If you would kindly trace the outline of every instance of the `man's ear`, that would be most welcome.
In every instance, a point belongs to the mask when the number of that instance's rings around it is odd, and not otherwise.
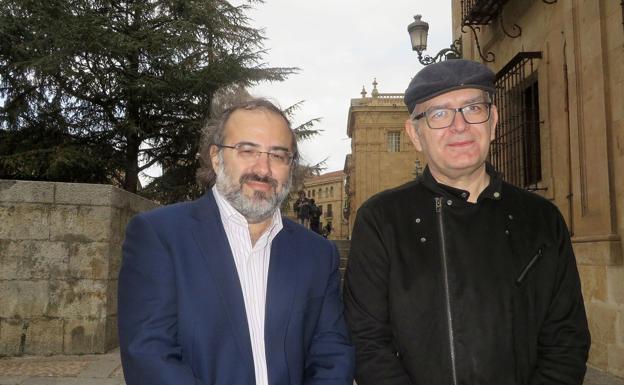
[[[219,149],[216,145],[211,145],[210,148],[209,152],[210,154],[211,162],[214,168],[218,165],[219,161],[219,155],[218,157]]]
[[[422,145],[417,131],[418,129],[415,125],[411,119],[407,119],[404,124],[406,133],[410,139],[417,151],[422,152]]]

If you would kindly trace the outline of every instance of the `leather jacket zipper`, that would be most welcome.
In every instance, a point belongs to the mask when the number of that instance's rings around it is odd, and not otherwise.
[[[523,269],[520,274],[516,281],[516,286],[520,286],[526,277],[528,272],[529,272],[538,260],[542,255],[543,252],[542,249],[545,246],[541,245],[538,249],[536,253],[528,263]]]
[[[445,290],[446,308],[448,328],[449,341],[451,364],[451,371],[454,385],[457,385],[456,360],[454,342],[453,322],[451,310],[450,293],[448,274],[446,244],[442,208],[442,197],[435,197],[435,206],[436,214],[438,217],[438,227],[440,239],[441,255],[443,270],[444,286]]]

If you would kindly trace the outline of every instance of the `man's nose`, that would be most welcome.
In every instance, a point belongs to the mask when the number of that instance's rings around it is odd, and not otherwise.
[[[468,124],[465,119],[462,112],[460,111],[456,111],[451,126],[449,127],[451,130],[460,132],[466,130],[468,126]]]
[[[271,175],[271,163],[269,158],[269,154],[264,152],[260,152],[254,161],[253,167],[253,171],[260,175]]]

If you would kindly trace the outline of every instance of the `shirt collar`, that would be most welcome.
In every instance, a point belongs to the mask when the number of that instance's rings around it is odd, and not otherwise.
[[[469,192],[465,190],[456,188],[439,183],[433,176],[430,171],[428,164],[425,168],[421,177],[422,182],[427,188],[436,193],[439,193],[448,196],[448,195],[459,198],[465,202],[469,197]],[[477,200],[479,202],[485,199],[501,199],[502,181],[502,177],[500,173],[495,170],[494,166],[487,162],[485,164],[487,173],[490,177],[489,185],[482,191]]]

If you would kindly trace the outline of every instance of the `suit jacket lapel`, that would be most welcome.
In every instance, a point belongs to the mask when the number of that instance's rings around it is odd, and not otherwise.
[[[285,221],[283,230],[274,238],[272,243],[267,286],[265,314],[265,345],[269,382],[273,384],[289,377],[284,348],[284,342],[297,284],[297,273],[296,256],[293,249],[292,231],[291,224]]]
[[[251,378],[254,378],[253,368],[254,368],[249,331],[242,292],[238,274],[224,228],[220,218],[219,211],[211,191],[209,191],[196,202],[195,218],[200,224],[193,229],[194,237],[208,266],[210,274],[220,292],[225,312],[230,320],[237,344],[241,353],[242,367],[251,368]]]

